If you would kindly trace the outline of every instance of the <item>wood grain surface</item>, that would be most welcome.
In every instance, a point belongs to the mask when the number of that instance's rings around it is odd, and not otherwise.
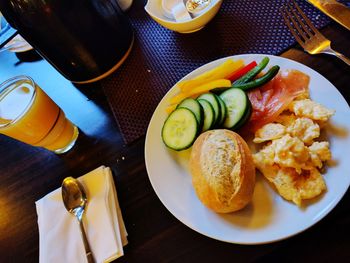
[[[118,128],[109,109],[105,96],[98,84],[86,86],[74,86],[57,73],[48,63],[42,60],[31,62],[20,62],[14,54],[3,51],[0,55],[0,82],[14,75],[26,74],[32,77],[56,102],[66,113],[68,117],[80,127],[80,135],[76,145],[70,152],[59,156],[43,149],[32,147],[0,135],[0,262],[38,262],[39,242],[35,201],[59,187],[64,177],[69,176],[78,177],[101,165],[112,166],[120,203],[128,232],[129,243],[125,248],[125,255],[115,262],[302,262],[349,262],[350,234],[350,196],[349,191],[331,213],[318,223],[303,233],[283,241],[264,245],[247,246],[225,243],[208,238],[188,228],[171,215],[161,203],[152,188],[147,175],[144,159],[144,137],[130,145],[124,145]],[[334,57],[324,55],[310,56],[296,46],[281,55],[296,60],[314,69],[323,75],[336,86],[349,103],[350,99],[350,67]],[[324,34],[332,40],[334,48],[350,57],[350,33],[335,23],[322,30]],[[293,217],[289,221],[293,225]]]

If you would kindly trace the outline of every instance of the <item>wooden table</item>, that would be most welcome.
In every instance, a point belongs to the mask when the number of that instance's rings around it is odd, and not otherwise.
[[[129,243],[125,248],[125,255],[116,262],[259,262],[278,261],[295,262],[299,261],[320,262],[332,261],[349,262],[350,248],[350,195],[349,191],[331,213],[318,223],[303,233],[283,241],[265,245],[247,246],[225,243],[208,238],[188,228],[169,213],[159,200],[152,188],[146,172],[144,158],[144,137],[130,145],[124,145],[121,135],[111,113],[102,89],[97,85],[75,87],[52,68],[46,61],[28,62],[21,63],[14,54],[3,51],[0,55],[0,82],[15,75],[26,74],[32,77],[64,110],[69,118],[80,127],[81,133],[75,148],[66,154],[58,156],[46,150],[25,145],[4,136],[0,136],[0,262],[38,262],[39,241],[36,211],[34,202],[53,190],[59,187],[64,177],[69,176],[78,177],[101,165],[113,167],[118,195],[129,236]],[[328,56],[310,56],[298,48],[293,48],[281,55],[306,64],[320,73],[332,82],[349,102],[350,98],[350,68],[335,58]],[[350,33],[336,24],[332,24],[323,30],[324,34],[333,40],[334,48],[350,57]],[[292,217],[289,222],[293,224]]]

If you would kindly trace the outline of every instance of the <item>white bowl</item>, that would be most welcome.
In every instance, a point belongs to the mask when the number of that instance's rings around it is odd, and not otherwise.
[[[209,6],[198,15],[192,19],[187,21],[181,22],[176,22],[175,19],[168,18],[164,13],[162,6],[162,0],[148,0],[148,1],[145,7],[145,11],[157,22],[161,25],[171,30],[182,33],[191,33],[197,31],[201,29],[216,15],[220,8],[223,0],[212,0]]]

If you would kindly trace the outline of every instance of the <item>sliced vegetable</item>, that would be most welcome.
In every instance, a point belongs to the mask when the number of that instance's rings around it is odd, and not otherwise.
[[[204,93],[208,92],[213,89],[220,87],[231,87],[231,83],[229,80],[223,79],[218,79],[201,85],[185,93],[182,92],[171,98],[169,102],[171,103],[169,104],[176,104],[180,103],[183,99],[194,96]]]
[[[166,113],[169,114],[174,111],[177,107],[177,104],[173,104],[169,106],[166,108]]]
[[[162,133],[162,139],[166,146],[177,151],[182,150],[188,148],[192,145],[196,138],[198,130],[198,123],[195,116],[193,112],[188,109],[184,108],[180,108],[175,110],[169,115],[164,124],[162,130],[161,135]]]
[[[226,106],[224,102],[220,97],[221,96],[219,96],[215,94],[216,97],[219,103],[221,112],[221,116],[220,120],[217,124],[218,127],[222,126],[223,123],[226,117],[227,111]]]
[[[198,101],[202,107],[204,112],[204,115],[203,124],[201,132],[203,132],[209,130],[215,123],[214,111],[210,103],[207,101],[203,99],[198,99]]]
[[[199,75],[193,79],[189,80],[185,80],[178,83],[177,86],[180,88],[181,92],[187,92],[203,84],[219,79],[224,79],[230,74],[240,68],[244,66],[244,64],[243,60],[239,60],[235,61],[231,59],[229,59],[224,62],[218,66],[214,68]]]
[[[193,94],[199,94],[203,93],[208,92],[213,89],[220,87],[229,87],[231,86],[231,82],[229,80],[225,79],[217,79],[219,80],[215,80],[203,85],[198,87],[194,89],[190,92],[188,93]]]
[[[266,67],[269,62],[269,58],[265,56],[259,64],[254,61],[243,67],[243,61],[238,62],[230,60],[226,61],[217,67],[200,75],[192,80],[186,80],[179,83],[180,93],[176,95],[169,100],[170,104],[166,110],[170,113],[163,126],[162,131],[162,139],[166,146],[177,151],[186,149],[190,147],[196,139],[198,134],[214,128],[224,128],[236,130],[244,126],[242,131],[249,130],[255,130],[270,119],[276,118],[286,104],[285,102],[291,101],[294,97],[307,92],[307,86],[309,79],[304,77],[298,71],[288,71],[278,75],[280,69],[277,65],[270,68],[265,75],[259,74]],[[236,63],[237,68],[227,75],[227,67],[232,67]],[[258,89],[253,89],[257,87],[261,87]]]
[[[229,81],[234,81],[238,79],[247,73],[257,65],[256,61],[254,61],[239,69],[228,76],[225,78],[231,80]]]
[[[251,81],[244,83],[233,84],[234,89],[235,88],[238,88],[244,90],[248,90],[259,87],[263,85],[269,81],[276,76],[280,68],[280,67],[276,65],[272,67],[271,67],[267,73],[261,77]]]
[[[234,129],[236,130],[240,128],[249,121],[252,114],[252,106],[248,98],[248,103],[245,113],[244,112],[243,116],[239,122],[235,125]]]
[[[188,98],[184,100],[179,104],[178,104],[177,108],[186,108],[190,110],[194,113],[196,118],[199,125],[200,126],[201,126],[203,119],[203,110],[201,106],[197,100],[190,98]]]
[[[220,121],[221,117],[221,111],[219,103],[217,99],[214,94],[210,93],[204,93],[197,98],[198,100],[201,99],[207,100],[211,105],[214,111],[214,125],[215,125]]]
[[[223,124],[223,127],[230,129],[235,129],[237,124],[238,124],[245,115],[246,111],[247,111],[247,107],[249,107],[249,100],[246,94],[243,90],[235,88],[231,88],[220,94],[221,99],[223,100],[226,105],[227,109],[227,114],[225,120]]]
[[[233,81],[232,87],[234,87],[236,85],[244,83],[251,81],[255,77],[266,67],[269,61],[269,59],[268,57],[264,57],[261,62],[247,73],[240,78],[234,82]]]
[[[176,105],[185,99],[190,97],[192,97],[185,93],[180,93],[174,96],[175,97],[170,98],[169,103],[172,104],[176,104]]]

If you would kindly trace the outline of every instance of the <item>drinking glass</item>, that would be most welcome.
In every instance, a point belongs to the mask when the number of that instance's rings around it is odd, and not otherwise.
[[[28,76],[16,76],[0,84],[0,133],[8,136],[28,144],[35,146],[43,147],[58,154],[66,152],[73,147],[77,139],[79,133],[78,128],[67,119],[65,114],[51,98]]]

